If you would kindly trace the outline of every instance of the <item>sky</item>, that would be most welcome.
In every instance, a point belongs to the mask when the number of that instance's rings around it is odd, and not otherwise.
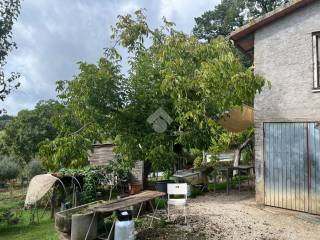
[[[194,18],[200,16],[204,12],[213,8],[221,0],[94,0],[24,0],[22,4],[21,13],[14,27],[13,33],[14,39],[18,46],[9,56],[6,72],[21,72],[21,85],[18,90],[8,96],[4,103],[0,103],[0,109],[4,107],[9,115],[16,115],[21,109],[32,109],[38,101],[56,98],[55,85],[56,80],[71,80],[78,72],[78,62],[96,63],[103,54],[103,49],[110,45],[110,26],[115,24],[118,15],[133,13],[136,9],[146,8],[147,21],[153,27],[161,26],[161,20],[163,16],[176,23],[176,28],[190,34],[195,23]]]

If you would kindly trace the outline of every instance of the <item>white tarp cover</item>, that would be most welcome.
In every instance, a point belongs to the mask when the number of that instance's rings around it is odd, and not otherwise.
[[[50,174],[40,174],[42,175],[38,175],[34,176],[30,182],[27,193],[25,201],[25,206],[34,204],[44,196],[51,188],[58,179]]]
[[[254,123],[254,109],[248,106],[245,105],[241,107],[236,107],[230,111],[224,114],[220,120],[218,121],[223,127],[232,132],[240,132],[245,130],[248,128],[253,127]]]

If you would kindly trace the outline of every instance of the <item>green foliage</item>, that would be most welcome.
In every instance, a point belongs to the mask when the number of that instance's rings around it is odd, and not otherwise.
[[[239,133],[235,133],[224,131],[214,140],[208,150],[211,155],[211,161],[207,163],[203,162],[203,158],[202,153],[193,150],[193,154],[195,157],[194,163],[194,167],[199,168],[204,168],[208,175],[212,171],[218,167],[222,167],[224,163],[218,161],[218,155],[224,152],[228,152],[236,149],[242,144],[249,138],[253,136],[254,132],[253,128],[251,128]],[[254,156],[254,145],[252,140],[242,151],[243,163],[252,163]]]
[[[196,17],[195,20],[196,24],[193,29],[193,33],[197,38],[209,41],[219,36],[226,36],[232,31],[236,28],[241,26],[245,24],[245,16],[242,14],[244,10],[245,6],[244,0],[222,0],[221,3],[215,6],[214,10],[210,10],[203,13],[201,17]]]
[[[127,182],[130,180],[131,176],[131,171],[134,166],[133,163],[124,159],[119,155],[116,158],[107,165],[99,168],[100,175],[107,175],[107,174],[112,172],[114,176],[116,176],[119,181],[126,182]]]
[[[254,142],[253,140],[248,143],[248,145],[242,150],[241,155],[242,153],[242,162],[245,164],[252,164],[254,159]],[[246,139],[251,138],[253,138],[254,134],[254,129],[252,128],[250,129],[248,129],[240,134],[238,134],[238,138],[236,139],[235,140],[238,145],[239,145],[246,141]]]
[[[59,107],[60,109],[60,104],[52,99],[47,101],[41,101],[36,105],[34,110],[21,110],[18,114],[6,127],[4,136],[2,138],[2,147],[1,151],[9,155],[14,154],[19,160],[21,165],[27,164],[31,159],[35,158],[38,153],[39,149],[39,145],[42,141],[46,140],[50,140],[54,139],[57,135],[57,131],[54,127],[52,123],[52,118]]]
[[[0,239],[3,240],[11,239],[22,240],[33,240],[37,239],[48,240],[57,240],[58,238],[56,231],[54,227],[54,220],[50,219],[50,212],[48,211],[45,212],[44,216],[38,224],[30,224],[30,214],[29,210],[19,210],[22,212],[15,212],[15,216],[19,217],[19,221],[17,224],[11,225],[4,224],[0,224]],[[39,209],[39,213],[40,215],[43,209]]]
[[[97,180],[97,175],[92,172],[87,172],[84,178],[85,180],[83,188],[84,196],[82,197],[84,197],[83,201],[87,203],[90,202],[94,201],[96,198]]]
[[[273,0],[269,1],[261,0],[222,0],[221,3],[215,6],[214,10],[210,10],[203,13],[202,16],[194,18],[196,23],[193,29],[193,33],[197,38],[205,41],[209,41],[218,37],[218,36],[222,36],[226,37],[231,32],[237,28],[243,26],[251,20],[257,17],[269,12],[273,10],[277,7],[289,1],[286,0]],[[237,48],[233,47],[234,54],[237,55],[240,60],[244,66],[248,67],[252,65],[252,60],[248,58],[248,56],[239,51]]]
[[[8,157],[2,156],[0,160],[0,181],[4,182],[10,180],[17,178],[17,177],[19,174],[20,169],[15,159]]]
[[[110,61],[105,58],[101,58],[97,65],[80,62],[79,66],[80,74],[70,81],[58,81],[57,84],[58,97],[66,104],[70,107],[77,118],[84,122],[95,122],[107,124],[108,116],[104,116],[109,113],[116,112],[121,107],[123,103],[122,93],[120,89],[120,85],[122,82],[122,75],[120,72],[120,66],[115,62]],[[86,106],[85,110],[83,106]]]
[[[201,156],[197,156],[194,160],[193,166],[196,168],[200,168],[202,166],[203,162],[203,157]]]
[[[87,167],[75,169],[69,168],[63,168],[59,170],[59,173],[63,176],[82,176],[84,179],[84,183],[83,190],[81,198],[82,203],[86,203],[94,201],[96,197],[96,190],[97,182],[99,174],[96,170],[89,166],[87,166]]]
[[[246,0],[246,6],[249,10],[250,11],[249,18],[255,18],[265,14],[274,10],[278,7],[284,4],[289,2],[289,0],[267,0],[269,1],[263,0]]]
[[[244,148],[242,152],[241,151],[242,157],[242,163],[245,164],[252,164],[254,159],[254,145],[252,144],[248,146],[249,147]]]
[[[252,69],[245,68],[234,53],[233,46],[222,38],[218,38],[208,43],[200,43],[195,37],[184,34],[175,30],[172,24],[165,21],[163,27],[155,29],[150,29],[141,12],[137,11],[135,17],[130,15],[120,16],[113,37],[131,52],[133,56],[130,61],[131,68],[128,75],[129,95],[129,104],[123,109],[123,115],[119,116],[118,125],[118,135],[116,139],[117,150],[130,159],[147,159],[151,161],[155,169],[162,170],[172,166],[172,162],[177,156],[172,147],[180,143],[186,148],[208,149],[211,144],[219,140],[220,136],[224,131],[215,121],[218,115],[235,106],[253,102],[256,92],[261,91],[265,82],[263,78],[254,75]],[[153,130],[146,120],[159,106],[163,108],[174,120],[165,133],[158,133]],[[142,44],[147,40],[152,43],[149,48]],[[129,34],[136,29],[141,29],[135,34]]]
[[[1,117],[0,115],[0,131],[5,129],[5,128],[9,122],[13,119],[13,116],[6,115],[2,115]]]
[[[63,167],[79,167],[87,165],[88,161],[88,152],[92,147],[93,142],[86,136],[78,134],[72,134],[71,136],[59,137],[53,140],[46,140],[41,143],[40,150],[39,154],[42,159],[44,165],[47,170],[51,170],[53,171]]]
[[[58,173],[63,176],[82,176],[84,180],[83,192],[81,194],[81,202],[86,203],[91,202],[96,200],[96,193],[98,185],[100,180],[109,181],[115,180],[112,178],[115,177],[121,182],[128,182],[130,175],[130,171],[132,167],[122,160],[118,159],[117,161],[111,161],[110,164],[103,166],[88,166],[80,168],[64,168],[60,169]]]
[[[18,88],[20,84],[16,81],[20,74],[15,73],[11,73],[11,74],[8,78],[4,71],[4,66],[7,64],[6,60],[9,54],[16,46],[15,42],[12,41],[12,29],[14,21],[16,21],[18,16],[20,12],[20,0],[1,0],[0,3],[0,100],[3,101],[10,92],[14,89]],[[2,111],[0,109],[0,114]]]
[[[155,201],[155,205],[158,205],[158,209],[166,209],[167,206],[166,201],[165,199],[161,198],[156,198]]]
[[[28,174],[28,178],[30,179],[37,175],[42,174],[45,172],[43,167],[40,161],[36,160],[32,160],[32,161],[28,163],[28,170],[27,168]]]
[[[113,29],[112,37],[116,44],[115,48],[106,48],[106,57],[101,59],[97,65],[92,64],[80,63],[80,73],[72,81],[61,81],[57,82],[58,97],[64,105],[64,109],[56,118],[55,125],[59,130],[59,136],[52,141],[46,141],[41,145],[40,154],[47,169],[55,170],[64,167],[76,167],[86,165],[88,152],[93,143],[113,139],[116,146],[115,151],[120,154],[123,161],[132,164],[137,160],[143,160],[151,162],[154,170],[171,170],[175,160],[182,158],[183,151],[177,151],[175,147],[180,146],[185,150],[193,148],[206,150],[221,139],[225,131],[217,122],[218,116],[234,107],[252,103],[256,93],[260,92],[265,83],[263,78],[254,75],[253,69],[244,67],[239,60],[231,43],[222,38],[218,38],[208,43],[199,42],[197,38],[175,30],[174,24],[164,19],[164,25],[154,29],[150,28],[142,11],[138,10],[132,15],[119,16],[118,21]],[[174,121],[167,126],[166,131],[161,133],[155,131],[147,120],[161,106]],[[124,47],[130,54],[130,68],[125,78],[120,72],[119,60],[122,56],[117,52],[116,47]]]
[[[80,63],[79,67],[80,73],[72,81],[58,81],[57,86],[58,96],[65,107],[55,119],[54,125],[59,131],[59,135],[54,141],[48,140],[41,145],[40,154],[47,169],[56,170],[62,167],[70,167],[75,168],[87,165],[88,151],[92,148],[92,144],[96,142],[101,142],[105,139],[112,133],[115,122],[114,116],[119,110],[123,104],[124,98],[124,86],[122,74],[120,72],[119,65],[115,62],[110,61],[105,58],[100,58],[98,65],[84,63]]]
[[[288,2],[288,0],[271,0],[267,1],[263,0],[222,0],[221,3],[215,6],[214,10],[207,11],[200,17],[195,18],[196,25],[194,27],[193,32],[196,37],[204,40],[209,41],[219,36],[227,36],[230,32],[234,30],[238,27],[240,27],[247,23],[254,18],[260,16],[273,10],[277,7],[282,5]]]
[[[201,190],[202,189],[200,189],[196,187],[192,187],[191,185],[191,193],[190,198],[197,198],[195,197],[200,196],[204,194]]]
[[[13,225],[18,224],[19,220],[19,219],[14,213],[12,210],[6,209],[8,210],[6,210],[0,214],[0,224],[2,223],[6,223],[8,225]]]

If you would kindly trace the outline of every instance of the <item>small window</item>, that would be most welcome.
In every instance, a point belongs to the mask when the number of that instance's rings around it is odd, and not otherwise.
[[[313,88],[316,89],[320,89],[320,52],[320,32],[313,34],[313,56],[314,74],[314,81]]]

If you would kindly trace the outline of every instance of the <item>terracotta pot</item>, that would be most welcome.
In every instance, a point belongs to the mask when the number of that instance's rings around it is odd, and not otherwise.
[[[138,182],[134,182],[130,184],[130,193],[131,195],[136,194],[141,192],[141,184]]]

